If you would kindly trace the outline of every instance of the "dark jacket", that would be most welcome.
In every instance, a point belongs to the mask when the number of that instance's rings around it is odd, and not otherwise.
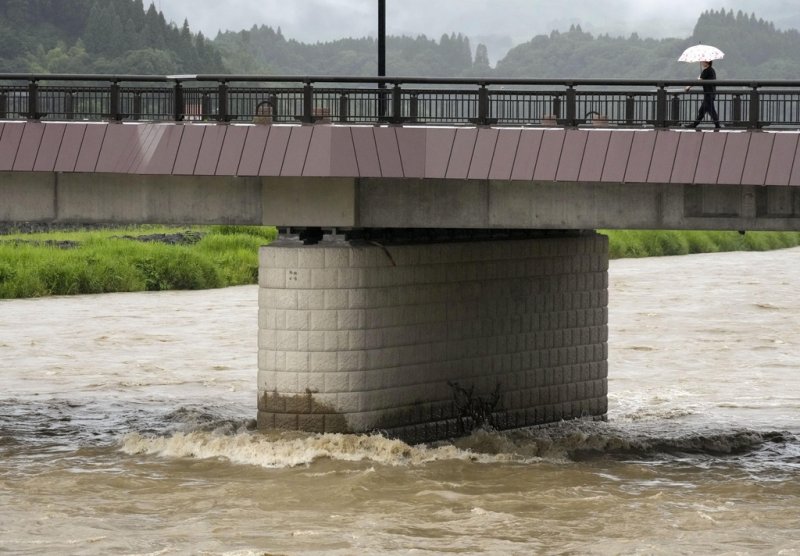
[[[706,80],[710,81],[716,79],[716,75],[715,71],[712,66],[703,69],[700,76],[700,80]],[[716,89],[715,85],[711,84],[704,84],[703,89],[705,93],[713,93]]]

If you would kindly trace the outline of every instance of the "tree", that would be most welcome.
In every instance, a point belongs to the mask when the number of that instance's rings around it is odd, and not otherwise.
[[[90,11],[86,24],[83,40],[89,52],[95,53],[99,53],[103,52],[110,40],[109,30],[111,26],[111,15],[102,2],[95,2]]]
[[[40,47],[36,52],[28,55],[28,62],[30,71],[37,73],[86,73],[92,70],[91,63],[88,55],[80,39],[74,46],[70,47],[61,42],[55,47],[47,51]]]
[[[473,64],[473,70],[479,73],[481,72],[488,73],[491,69],[489,60],[488,51],[487,47],[483,44],[479,44],[476,48],[475,58]]]
[[[150,49],[163,49],[166,45],[164,35],[164,28],[161,24],[161,20],[159,17],[159,13],[156,9],[154,4],[151,3],[146,13],[142,30],[143,44],[147,44]]]

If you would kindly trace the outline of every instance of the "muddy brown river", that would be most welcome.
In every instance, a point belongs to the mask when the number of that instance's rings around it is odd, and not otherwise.
[[[611,261],[610,269],[608,422],[578,422],[506,432],[481,432],[453,441],[416,446],[376,436],[254,432],[247,427],[256,414],[257,288],[253,286],[204,291],[92,295],[0,302],[0,554],[333,554],[800,554],[800,248],[762,253],[730,253]]]

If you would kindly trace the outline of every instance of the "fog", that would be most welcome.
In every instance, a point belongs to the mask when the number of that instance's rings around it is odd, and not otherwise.
[[[437,39],[444,33],[463,33],[469,37],[474,46],[480,42],[487,44],[492,58],[502,57],[508,49],[537,35],[556,30],[565,30],[574,24],[596,35],[606,33],[616,36],[628,36],[634,32],[643,37],[689,37],[702,10],[723,8],[743,11],[775,23],[778,28],[800,28],[800,2],[793,0],[672,0],[574,0],[565,3],[545,0],[387,0],[387,33],[391,35],[424,35]],[[305,42],[327,41],[349,37],[376,36],[378,0],[228,0],[222,3],[217,0],[155,0],[155,5],[163,11],[167,19],[180,25],[186,19],[192,29],[212,38],[220,31],[237,31],[263,25],[281,29],[287,38]]]

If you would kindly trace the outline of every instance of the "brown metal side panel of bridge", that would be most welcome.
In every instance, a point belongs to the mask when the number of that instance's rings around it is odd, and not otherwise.
[[[324,177],[543,181],[568,182],[656,183],[800,186],[800,153],[797,133],[729,132],[715,133],[640,130],[520,129],[475,128],[464,129],[393,127],[213,125],[193,124],[110,124],[7,122],[0,125],[0,170],[19,172],[86,172],[154,175]]]

